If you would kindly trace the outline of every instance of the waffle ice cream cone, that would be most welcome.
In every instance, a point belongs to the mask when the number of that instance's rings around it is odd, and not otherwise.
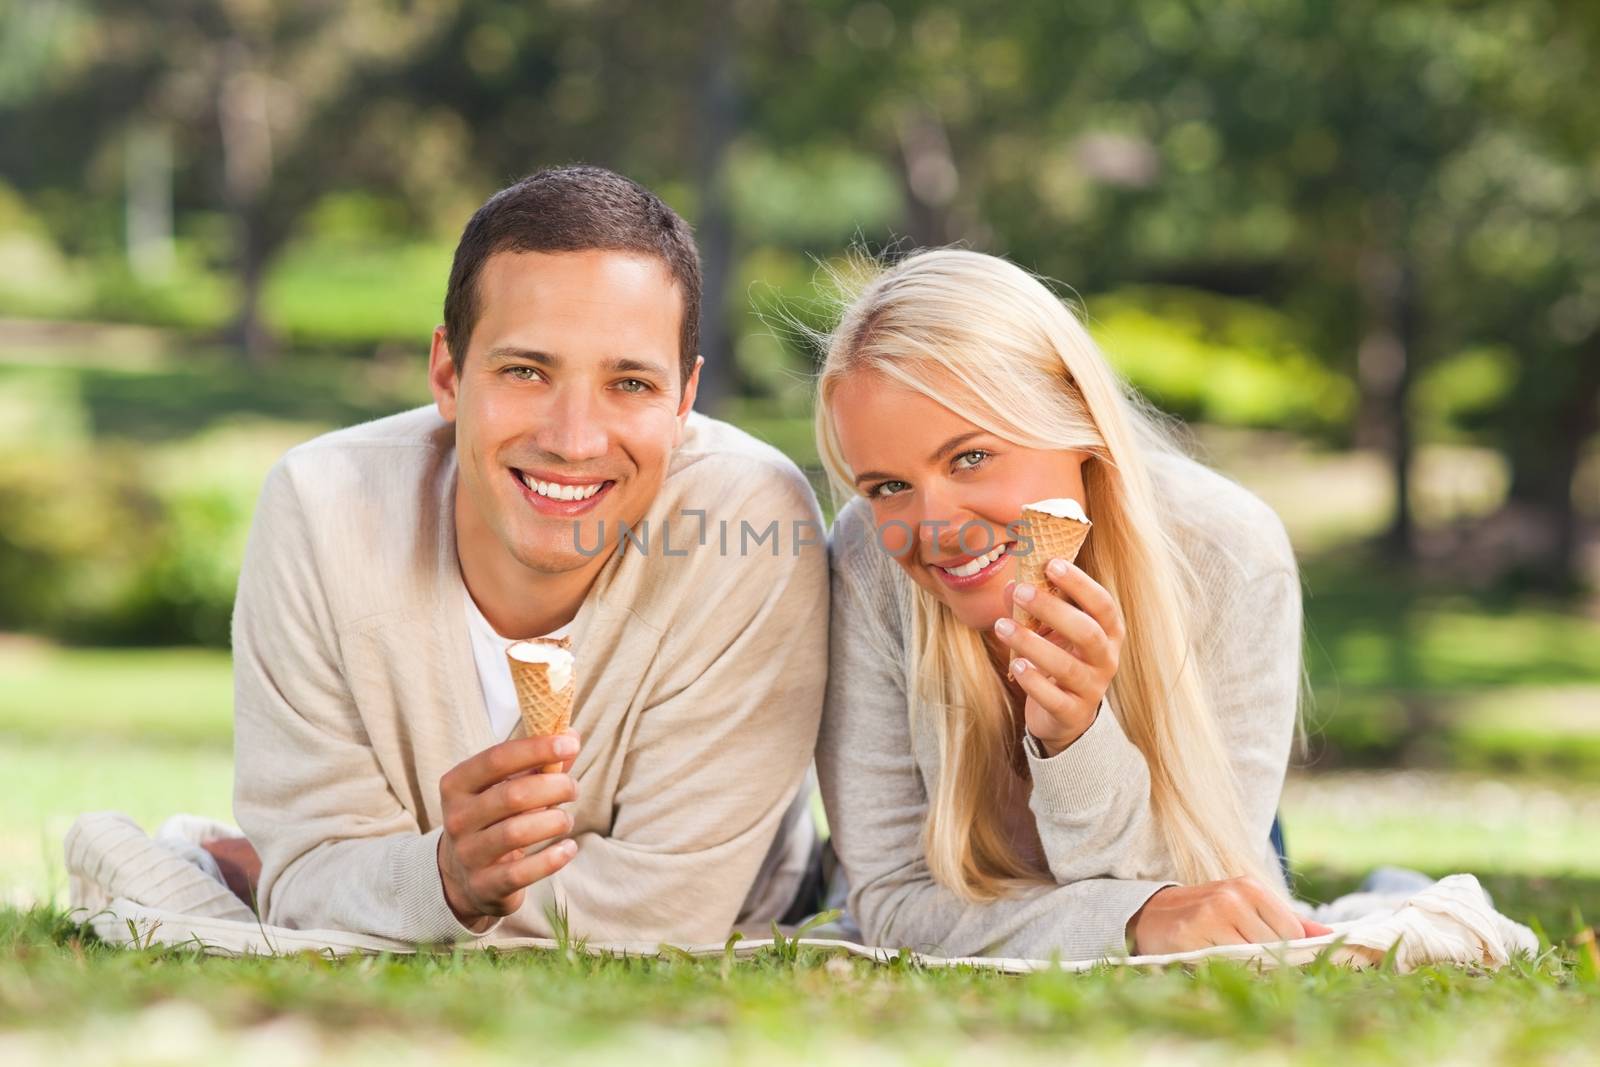
[[[528,737],[549,736],[565,730],[570,724],[575,685],[572,655],[568,639],[538,638],[516,642],[507,648],[507,654],[525,731]],[[545,773],[560,772],[561,764],[555,763],[540,768]]]
[[[1016,581],[1029,583],[1042,593],[1054,594],[1055,590],[1044,574],[1049,560],[1060,558],[1074,562],[1093,525],[1077,501],[1070,498],[1059,498],[1028,504],[1022,509],[1026,535],[1032,540],[1032,549],[1027,555],[1017,555]],[[1038,630],[1038,621],[1018,605],[1014,605],[1013,618],[1019,625]]]

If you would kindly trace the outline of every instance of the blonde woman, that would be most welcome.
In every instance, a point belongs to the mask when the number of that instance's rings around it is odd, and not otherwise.
[[[1291,939],[1325,931],[1295,916],[1270,836],[1297,721],[1302,610],[1296,562],[1281,522],[1257,497],[1184,455],[1162,424],[1116,375],[1073,313],[1030,274],[1001,259],[962,250],[923,251],[864,281],[827,342],[817,408],[818,443],[842,508],[834,525],[830,677],[817,763],[834,843],[850,888],[849,909],[870,942],[957,954],[1079,958]],[[1022,505],[1063,496],[1079,501],[1094,524],[1075,565],[1049,567],[1054,592],[1014,584]],[[1013,597],[1046,625],[1038,634],[1011,624]]]

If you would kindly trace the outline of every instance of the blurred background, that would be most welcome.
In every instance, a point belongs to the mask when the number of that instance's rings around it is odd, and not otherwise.
[[[1309,894],[1336,891],[1377,862],[1484,873],[1519,915],[1559,923],[1576,903],[1600,913],[1600,551],[1600,97],[1593,88],[1600,6],[1544,0],[1145,0],[552,2],[469,0],[0,0],[0,780],[0,895],[16,902],[62,893],[59,838],[75,811],[116,806],[151,824],[175,809],[228,817],[231,773],[228,622],[240,551],[263,473],[285,448],[316,433],[426,401],[425,359],[458,229],[486,195],[539,166],[587,159],[616,168],[658,190],[696,226],[707,277],[703,408],[750,428],[817,472],[808,414],[813,355],[773,325],[775,311],[822,317],[818,265],[847,251],[955,243],[1005,255],[1054,279],[1081,307],[1112,362],[1155,402],[1191,423],[1202,457],[1263,495],[1288,522],[1305,568],[1310,746],[1284,797],[1288,842]]]

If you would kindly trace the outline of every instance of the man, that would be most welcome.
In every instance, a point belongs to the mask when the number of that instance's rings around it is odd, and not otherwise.
[[[736,922],[776,919],[793,904],[815,842],[801,785],[811,758],[825,680],[827,570],[817,503],[800,471],[774,449],[692,410],[698,376],[699,262],[686,224],[647,189],[601,168],[569,167],[540,172],[493,196],[469,221],[456,252],[428,370],[435,405],[327,435],[292,450],[268,475],[246,552],[233,623],[236,701],[236,818],[260,856],[259,907],[266,922],[302,928],[334,928],[421,942],[549,935],[558,910],[574,935],[600,940],[721,941]],[[511,638],[568,637],[577,662],[573,730],[553,737],[522,738],[505,649]]]

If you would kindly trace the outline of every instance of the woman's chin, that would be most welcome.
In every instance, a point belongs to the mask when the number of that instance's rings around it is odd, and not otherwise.
[[[916,583],[948,607],[958,623],[976,630],[990,630],[997,618],[1006,613],[1003,596],[999,592],[1004,582],[991,580],[984,583],[984,588],[967,591],[955,589],[924,572],[920,574],[913,571],[912,575]]]
[[[941,597],[950,608],[956,620],[963,625],[975,630],[984,631],[992,630],[995,620],[1005,613],[1002,604],[998,602],[989,603],[990,598],[952,596],[948,594]]]

